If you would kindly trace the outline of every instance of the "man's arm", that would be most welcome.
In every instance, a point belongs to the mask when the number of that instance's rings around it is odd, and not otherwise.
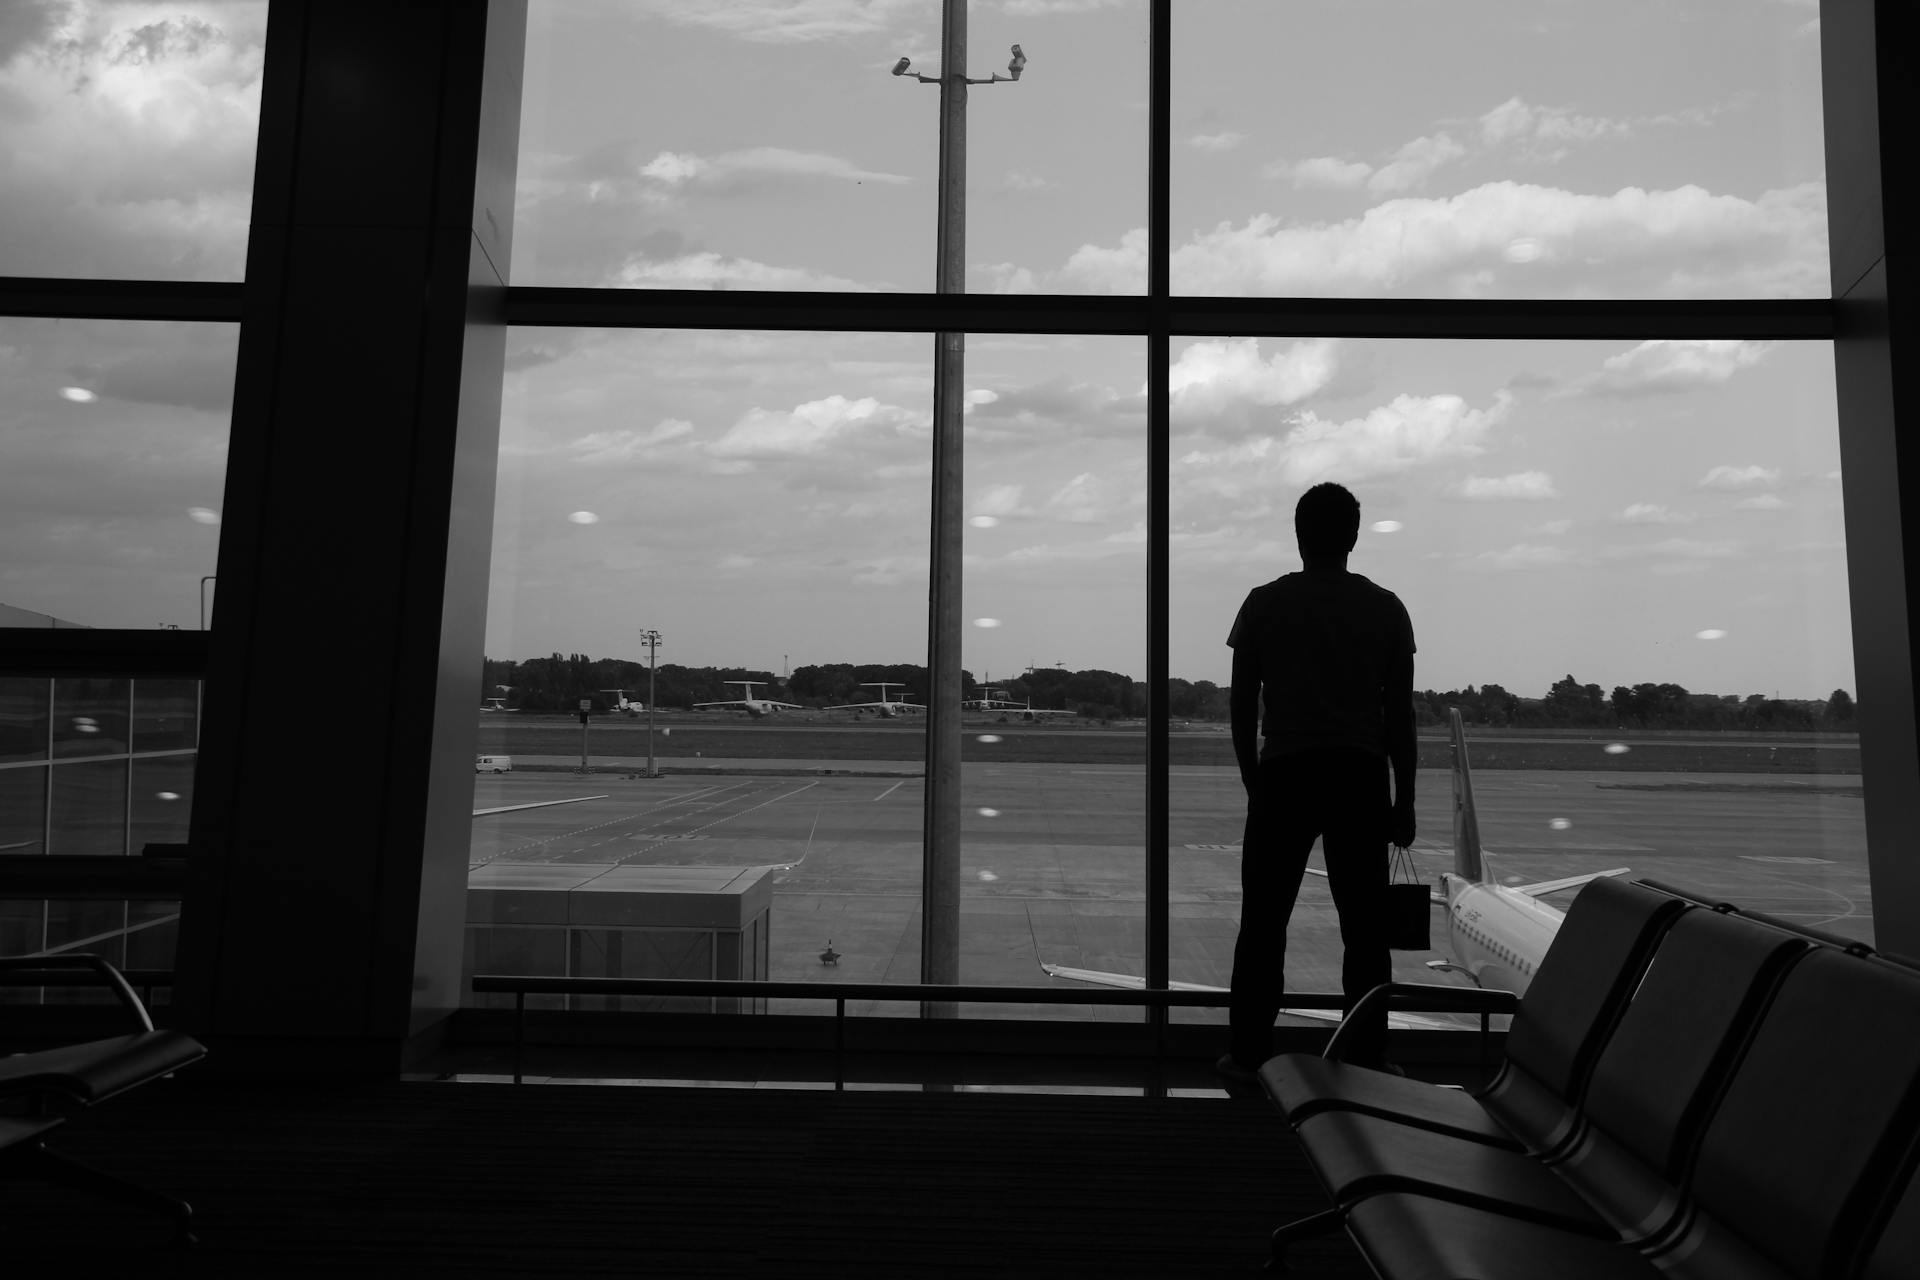
[[[1230,692],[1230,726],[1235,756],[1244,785],[1251,795],[1257,783],[1258,736],[1261,684],[1261,663],[1256,644],[1249,641],[1235,647]]]
[[[1417,748],[1412,707],[1413,655],[1406,653],[1397,658],[1389,669],[1381,695],[1388,755],[1392,770],[1394,795],[1389,827],[1389,840],[1394,846],[1410,846],[1416,834],[1414,812],[1414,780],[1417,763]]]

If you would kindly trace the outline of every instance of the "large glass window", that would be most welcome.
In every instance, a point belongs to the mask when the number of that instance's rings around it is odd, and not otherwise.
[[[1228,626],[1250,587],[1298,569],[1291,510],[1305,486],[1329,478],[1346,483],[1362,501],[1362,534],[1348,567],[1400,595],[1413,620],[1420,759],[1416,864],[1429,883],[1455,868],[1447,709],[1462,709],[1489,875],[1500,884],[1531,884],[1619,868],[1857,937],[1872,939],[1831,351],[1827,343],[1246,340],[1176,343],[1174,368],[1172,669],[1229,685]],[[1228,980],[1237,915],[1241,794],[1222,715],[1199,708],[1176,724],[1172,794],[1173,978],[1214,984]],[[1309,876],[1289,939],[1289,984],[1296,989],[1337,989],[1339,941],[1324,882]],[[1406,978],[1447,951],[1395,953]]]
[[[266,25],[267,0],[192,0],[160,6],[77,0],[63,5],[10,4],[0,40],[0,160],[0,275],[160,280],[239,280],[243,273],[249,227]]]
[[[1174,7],[1172,289],[1195,295],[1559,298],[1721,298],[1826,297],[1828,285],[1819,34],[1815,5],[1723,0],[1677,5],[1650,0],[1531,7],[1523,16],[1507,6],[1431,4],[1408,0],[1184,0]],[[1082,286],[1140,278],[1145,254],[1120,241],[1082,249],[1066,270]]]
[[[642,288],[933,291],[939,90],[913,76],[940,73],[940,5],[813,6],[610,5],[554,2],[530,7],[514,245],[514,283]],[[1089,246],[1123,242],[1145,217],[1145,157],[1137,124],[1145,93],[1146,0],[1087,5],[977,6],[970,21],[969,76],[1004,81],[969,88],[968,288],[977,291],[1144,292],[1143,279],[1113,287],[1076,280],[1059,269]],[[1033,61],[1016,84],[1005,82],[1015,42]],[[905,77],[888,73],[904,55],[912,65]]]
[[[0,433],[7,441],[7,465],[0,469],[0,627],[197,628],[205,623],[206,579],[215,573],[236,355],[237,325],[0,318]]]

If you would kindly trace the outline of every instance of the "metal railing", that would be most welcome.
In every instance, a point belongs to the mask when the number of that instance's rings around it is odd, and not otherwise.
[[[514,996],[513,1083],[524,1083],[525,1020],[527,995],[658,996],[831,1000],[834,1004],[834,1089],[845,1090],[846,1002],[861,1000],[898,1003],[1078,1004],[1144,1007],[1150,1011],[1155,1068],[1165,1063],[1169,1008],[1225,1008],[1231,999],[1226,991],[1096,988],[1065,990],[1057,987],[816,982],[714,979],[661,979],[474,975],[470,987],[477,994],[510,994]],[[1393,992],[1387,999],[1388,1008],[1478,1014],[1483,1063],[1491,1033],[1485,993],[1477,988],[1435,986]],[[1286,993],[1288,1009],[1341,1010],[1346,1002],[1340,993]]]

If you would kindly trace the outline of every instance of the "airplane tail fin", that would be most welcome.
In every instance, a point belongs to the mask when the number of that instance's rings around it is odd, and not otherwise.
[[[1453,812],[1452,832],[1455,855],[1455,873],[1470,882],[1480,882],[1484,877],[1484,872],[1470,769],[1459,708],[1449,708],[1452,752]]]

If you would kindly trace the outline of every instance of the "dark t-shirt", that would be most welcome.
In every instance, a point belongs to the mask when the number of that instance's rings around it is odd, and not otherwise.
[[[1233,647],[1253,646],[1259,658],[1264,703],[1262,758],[1350,746],[1385,758],[1387,748],[1382,693],[1392,669],[1416,651],[1410,617],[1398,597],[1363,576],[1338,570],[1290,573],[1254,589],[1243,604],[1227,641]]]

